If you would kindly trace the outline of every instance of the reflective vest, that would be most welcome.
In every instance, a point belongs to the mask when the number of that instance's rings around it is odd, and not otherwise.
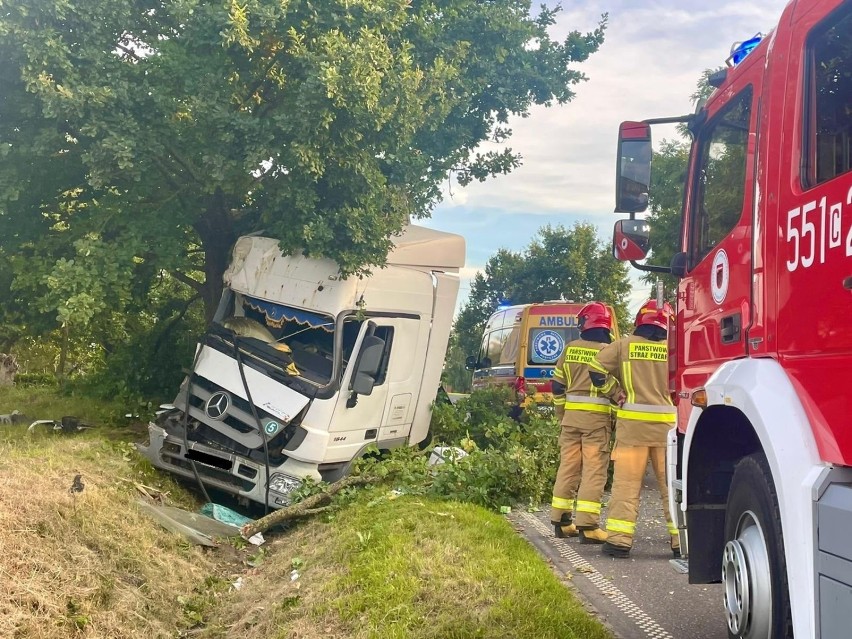
[[[628,445],[643,445],[660,446],[665,445],[667,431],[676,423],[676,410],[670,398],[668,380],[668,348],[665,342],[653,341],[631,334],[600,350],[589,366],[594,371],[612,375],[617,378],[626,396],[624,404],[617,409],[617,440]]]
[[[559,394],[554,393],[554,406],[564,406],[566,411],[578,411],[611,414],[611,403],[608,398],[613,392],[616,386],[615,379],[609,379],[606,385],[600,388],[593,385],[589,376],[589,366],[597,354],[606,344],[578,338],[567,345],[556,364],[553,379],[566,387],[565,393]]]

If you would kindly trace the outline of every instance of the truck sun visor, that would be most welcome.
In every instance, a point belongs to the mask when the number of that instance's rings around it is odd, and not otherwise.
[[[329,317],[315,313],[254,298],[244,295],[245,305],[263,314],[268,325],[277,328],[281,328],[285,322],[294,322],[314,328],[320,328],[328,332],[334,332],[334,320]]]

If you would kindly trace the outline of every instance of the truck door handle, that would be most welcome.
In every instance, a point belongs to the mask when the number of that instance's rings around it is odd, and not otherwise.
[[[724,344],[730,344],[740,341],[741,337],[741,313],[736,313],[736,314],[722,318],[720,323],[721,341]]]

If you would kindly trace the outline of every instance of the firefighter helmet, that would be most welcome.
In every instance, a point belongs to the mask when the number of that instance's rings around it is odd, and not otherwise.
[[[578,321],[581,331],[583,331],[594,328],[603,328],[608,330],[612,330],[612,316],[610,311],[607,306],[599,302],[592,302],[585,305],[578,313]]]
[[[635,326],[648,325],[653,325],[668,330],[673,319],[673,310],[671,306],[667,301],[663,303],[662,309],[658,309],[656,300],[652,299],[644,303],[637,314],[635,321]]]

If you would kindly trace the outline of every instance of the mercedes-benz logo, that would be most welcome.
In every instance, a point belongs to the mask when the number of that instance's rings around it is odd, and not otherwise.
[[[231,402],[229,394],[223,391],[219,391],[212,394],[206,402],[205,405],[205,412],[207,416],[214,420],[222,420],[226,415]]]

